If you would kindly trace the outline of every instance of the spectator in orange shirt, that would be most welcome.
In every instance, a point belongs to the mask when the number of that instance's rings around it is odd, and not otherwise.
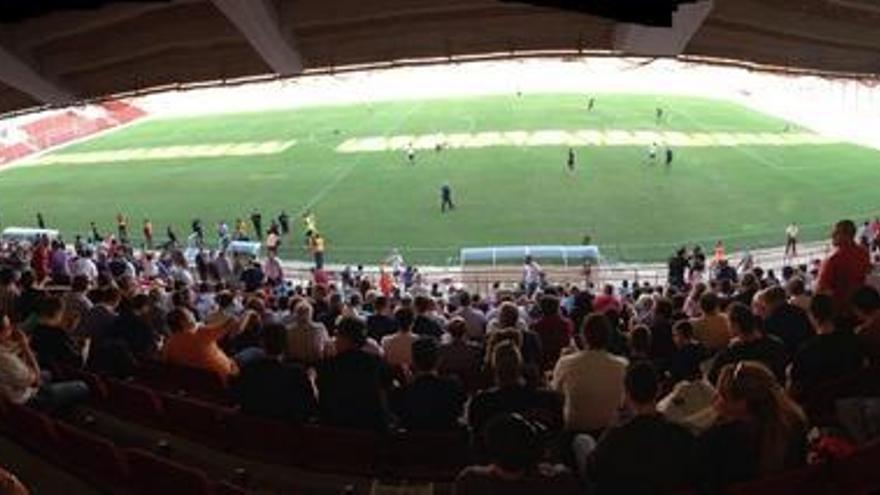
[[[238,322],[232,318],[227,318],[210,325],[198,324],[193,315],[188,309],[179,307],[171,311],[166,318],[171,332],[162,350],[162,357],[164,361],[169,363],[212,371],[216,373],[225,379],[237,375],[239,371],[239,367],[235,360],[226,355],[216,342],[221,339],[228,333],[238,327]]]
[[[832,243],[835,249],[823,262],[820,269],[816,292],[829,294],[833,299],[836,319],[851,319],[853,315],[850,301],[853,294],[864,284],[865,279],[871,268],[869,255],[866,249],[855,242],[856,226],[851,220],[842,220],[837,223],[832,233]]]

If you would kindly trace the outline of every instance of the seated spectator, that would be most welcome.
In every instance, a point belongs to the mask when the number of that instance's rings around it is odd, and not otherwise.
[[[132,298],[128,304],[123,308],[111,332],[111,337],[124,341],[130,351],[137,359],[142,360],[152,356],[156,353],[158,348],[159,334],[153,327],[153,323],[150,317],[151,303],[149,296],[145,294],[138,294]]]
[[[17,274],[14,269],[7,267],[0,267],[0,313],[6,314],[15,321],[21,321],[17,317],[17,303],[20,293],[17,283]]]
[[[655,301],[652,320],[650,326],[651,342],[650,354],[651,358],[660,369],[665,369],[671,356],[675,352],[675,348],[672,338],[672,330],[674,306],[671,300],[667,298],[661,298]]]
[[[36,324],[32,330],[30,343],[41,369],[52,369],[60,365],[76,368],[81,368],[84,363],[83,355],[68,332],[61,326],[65,315],[63,299],[48,296],[43,298],[37,308],[37,317]]]
[[[607,317],[603,314],[593,313],[585,319],[584,330],[587,348],[576,353],[561,357],[553,371],[552,388],[562,393],[566,399],[564,413],[566,429],[574,432],[595,433],[605,429],[614,421],[623,398],[623,381],[626,368],[628,363],[626,359],[612,355],[605,350],[611,330]]]
[[[694,331],[695,338],[700,342],[712,353],[714,353],[726,348],[731,337],[729,321],[726,315],[720,312],[720,301],[718,296],[713,292],[710,291],[703,294],[700,298],[699,302],[702,316],[691,320]]]
[[[540,337],[542,350],[542,358],[541,369],[546,371],[552,369],[559,357],[563,349],[571,345],[573,334],[573,323],[567,318],[563,316],[560,310],[560,299],[554,296],[545,295],[537,302],[540,308],[541,316],[532,326],[532,330]]]
[[[706,349],[694,336],[692,324],[688,320],[683,320],[676,323],[673,329],[673,338],[676,349],[670,360],[669,371],[669,375],[673,383],[690,378],[694,369],[699,370],[702,362],[708,357],[708,353]]]
[[[856,231],[855,224],[850,220],[842,220],[836,224],[832,233],[832,243],[835,249],[822,263],[816,285],[816,293],[830,294],[834,302],[835,317],[847,319],[852,318],[851,298],[858,288],[864,285],[866,277],[870,271],[871,266],[868,251],[863,247],[857,244],[854,239]]]
[[[521,316],[519,308],[511,302],[503,302],[499,308],[497,318],[491,320],[487,327],[486,344],[487,359],[492,356],[495,346],[501,342],[510,340],[516,343],[520,350],[524,363],[530,366],[536,366],[540,363],[541,349],[540,337],[535,333],[529,330]]]
[[[763,364],[774,373],[780,383],[785,383],[785,369],[788,363],[787,355],[784,344],[775,337],[763,334],[758,328],[758,321],[749,308],[741,303],[732,303],[727,311],[733,337],[727,348],[722,351],[717,355],[708,375],[709,381],[713,382],[717,381],[720,371],[725,365],[737,363],[741,361],[756,361]]]
[[[852,332],[837,328],[834,318],[832,297],[824,294],[819,294],[812,298],[810,313],[817,334],[809,339],[795,355],[790,372],[792,390],[799,391],[807,390],[821,383],[835,380],[855,373],[863,367],[865,358],[858,339]]]
[[[656,410],[658,376],[651,364],[638,363],[629,367],[625,376],[626,406],[634,415],[629,421],[608,430],[596,443],[589,435],[579,435],[574,442],[576,458],[584,479],[595,486],[594,494],[607,494],[670,493],[685,486],[690,478],[696,440],[687,429],[668,420]],[[645,448],[648,444],[663,448]]]
[[[529,495],[540,493],[559,495],[574,495],[582,492],[573,474],[566,467],[540,463],[543,450],[540,442],[541,426],[517,414],[503,414],[494,419],[486,426],[484,438],[490,464],[486,466],[472,466],[464,469],[455,480],[453,490],[456,495]]]
[[[92,339],[93,344],[97,341],[104,339],[111,331],[118,316],[116,310],[121,300],[121,294],[115,286],[109,286],[98,289],[96,292],[97,297],[93,306],[86,314],[81,322],[78,333],[88,338]]]
[[[385,296],[377,296],[373,304],[374,313],[367,317],[367,322],[368,336],[380,343],[385,336],[393,334],[397,329],[396,321],[391,313],[391,306],[389,298]]]
[[[484,313],[479,309],[472,306],[473,299],[468,292],[462,291],[459,295],[459,303],[460,307],[456,313],[456,315],[464,319],[467,325],[467,339],[480,343],[484,341],[488,321]]]
[[[411,308],[405,307],[400,307],[394,314],[397,330],[394,334],[384,337],[381,342],[381,345],[386,363],[393,368],[404,369],[408,369],[412,364],[412,345],[419,338],[412,334],[415,317],[415,315]]]
[[[400,421],[400,425],[409,430],[422,431],[442,431],[456,429],[459,425],[466,396],[458,382],[452,379],[439,376],[437,371],[438,355],[438,343],[432,338],[419,338],[412,343],[412,353],[414,377],[411,382],[392,396],[393,409]]]
[[[412,333],[417,336],[425,336],[433,338],[440,339],[443,333],[443,326],[440,320],[433,314],[434,304],[432,298],[422,295],[417,295],[414,300],[415,318],[412,329]]]
[[[764,333],[775,336],[784,343],[789,357],[794,356],[797,351],[808,339],[814,335],[813,329],[808,316],[805,311],[787,301],[787,294],[783,288],[776,286],[770,288],[763,292],[762,303],[764,307]]]
[[[789,298],[788,302],[793,305],[798,307],[805,311],[809,311],[811,296],[806,293],[806,289],[804,281],[799,275],[791,278],[786,284],[786,290]]]
[[[293,307],[292,323],[286,328],[286,358],[308,365],[318,364],[327,354],[327,349],[330,343],[330,339],[326,327],[321,323],[313,321],[313,306],[307,301],[301,300]]]
[[[636,362],[652,362],[650,353],[651,347],[651,331],[646,325],[637,325],[629,332],[628,341],[628,359],[631,363]]]
[[[469,403],[467,414],[469,427],[474,434],[479,434],[487,423],[496,416],[508,413],[517,413],[530,418],[538,419],[550,429],[561,429],[563,423],[562,416],[563,398],[555,392],[538,389],[527,384],[523,376],[523,363],[518,347],[512,342],[505,342],[496,346],[492,359],[491,365],[495,378],[495,387],[478,392]]]
[[[282,362],[285,345],[286,329],[278,324],[269,324],[264,327],[262,334],[264,356],[242,367],[240,375],[234,383],[233,392],[243,413],[254,416],[300,423],[317,415],[317,404],[313,388],[303,367],[298,364]]]
[[[84,275],[76,275],[72,281],[71,289],[64,297],[64,301],[67,312],[77,313],[81,321],[89,313],[93,306],[92,302],[86,295],[89,289],[89,279]]]
[[[715,424],[699,438],[697,450],[697,476],[702,489],[707,493],[721,493],[723,487],[730,484],[749,481],[778,472],[803,466],[806,462],[807,446],[807,424],[805,415],[798,405],[788,398],[772,372],[763,364],[753,361],[742,361],[736,364],[727,364],[719,371],[717,409],[719,416]]]
[[[85,383],[78,381],[50,382],[41,372],[37,359],[24,333],[14,327],[7,315],[0,313],[0,399],[16,404],[24,404],[28,403],[49,411],[65,410],[88,399],[89,390]]]
[[[718,416],[713,406],[716,395],[714,387],[703,378],[699,362],[691,360],[686,360],[681,363],[690,365],[689,370],[683,367],[678,370],[680,376],[670,392],[664,398],[659,401],[657,408],[667,419],[683,426],[695,433],[699,433],[709,428]]]
[[[366,342],[366,325],[361,319],[349,316],[341,319],[338,325],[336,340],[336,355],[322,362],[318,368],[317,385],[319,397],[319,415],[322,422],[329,425],[350,428],[381,430],[386,430],[390,422],[386,402],[386,392],[391,384],[391,376],[381,359],[362,350]]]
[[[466,321],[460,316],[453,317],[447,326],[447,332],[450,337],[448,342],[440,345],[439,352],[438,370],[441,375],[456,377],[467,386],[478,379],[482,365],[483,351],[479,344],[467,341],[468,329]]]
[[[0,494],[5,495],[29,495],[28,489],[19,481],[17,477],[8,471],[0,467]]]
[[[239,365],[224,353],[217,342],[237,326],[238,322],[231,318],[210,325],[201,325],[196,322],[192,312],[185,308],[175,308],[167,315],[168,325],[171,332],[162,349],[162,359],[168,363],[211,371],[226,379],[237,375],[239,371]]]
[[[855,333],[868,359],[874,364],[880,364],[880,293],[872,287],[866,285],[857,290],[853,297],[853,309],[859,323],[855,329]]]

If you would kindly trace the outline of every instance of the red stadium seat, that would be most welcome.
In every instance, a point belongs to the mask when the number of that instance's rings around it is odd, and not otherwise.
[[[175,393],[184,393],[189,396],[210,402],[229,403],[230,398],[223,379],[213,372],[189,367],[160,363],[147,363],[139,370],[137,380],[159,390]]]
[[[294,465],[300,465],[303,461],[303,456],[307,455],[308,445],[304,443],[301,426],[246,415],[242,413],[236,412],[225,417],[225,425],[229,435],[231,435],[236,449],[248,453],[257,455],[262,458],[283,464]]]
[[[339,473],[373,475],[381,466],[385,466],[382,446],[387,443],[378,433],[366,431],[342,429],[329,427],[309,426],[302,428],[302,447],[305,465],[318,470]]]
[[[58,423],[57,428],[60,445],[59,451],[66,467],[73,469],[77,475],[101,487],[122,487],[129,476],[128,464],[112,442],[64,423]]]
[[[141,495],[175,494],[198,495],[210,495],[214,494],[211,482],[203,471],[190,468],[140,449],[125,449],[124,453],[131,470],[130,484],[134,493]]]
[[[875,441],[860,449],[853,455],[833,463],[831,471],[833,480],[838,493],[850,495],[866,495],[880,493],[880,439]]]
[[[158,395],[146,387],[113,379],[106,379],[109,396],[105,404],[107,409],[114,413],[134,421],[145,424],[156,425],[162,424],[164,419],[162,405]]]
[[[249,491],[241,487],[225,482],[221,482],[214,485],[214,495],[248,495]]]
[[[784,473],[763,479],[736,485],[725,489],[725,495],[777,495],[781,494],[814,495],[833,495],[828,464],[820,464]]]
[[[396,475],[411,479],[438,481],[445,481],[453,479],[461,469],[469,464],[469,443],[465,431],[444,433],[414,432],[407,432],[396,435],[392,441],[386,462]]]
[[[167,423],[170,428],[184,436],[205,444],[220,448],[228,448],[231,442],[230,435],[224,424],[228,416],[233,414],[233,410],[193,399],[166,394],[161,397]]]
[[[46,415],[26,406],[9,404],[4,429],[18,442],[35,451],[46,454],[50,457],[57,453],[58,438],[54,422]]]

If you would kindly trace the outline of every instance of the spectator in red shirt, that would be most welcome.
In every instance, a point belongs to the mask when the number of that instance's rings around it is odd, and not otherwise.
[[[596,297],[593,302],[594,311],[603,313],[609,310],[613,310],[620,312],[621,308],[619,299],[614,294],[614,288],[611,284],[606,284],[603,289],[603,293]]]
[[[532,330],[540,336],[543,349],[542,370],[552,369],[559,357],[562,350],[570,345],[573,334],[573,324],[571,320],[563,316],[560,311],[560,301],[556,296],[546,295],[539,300],[541,318],[532,325]]]
[[[818,293],[827,293],[833,298],[836,317],[846,319],[852,317],[850,300],[855,291],[863,285],[867,274],[870,270],[870,258],[867,250],[855,242],[856,227],[851,220],[842,220],[836,224],[832,236],[832,243],[835,248],[834,252],[825,259],[821,266],[816,289]]]

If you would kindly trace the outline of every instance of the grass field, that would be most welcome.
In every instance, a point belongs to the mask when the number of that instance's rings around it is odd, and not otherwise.
[[[120,210],[130,218],[131,230],[139,234],[142,218],[149,217],[162,237],[168,223],[184,238],[193,217],[201,218],[211,234],[217,220],[246,217],[254,207],[263,211],[264,222],[284,208],[293,216],[310,206],[327,241],[329,261],[375,263],[393,247],[400,248],[408,262],[448,264],[462,247],[519,244],[578,244],[587,232],[607,257],[625,260],[660,260],[684,242],[709,245],[723,238],[730,249],[781,244],[783,227],[792,220],[801,223],[805,239],[825,236],[828,224],[845,215],[858,219],[875,211],[873,184],[880,183],[880,152],[810,136],[800,129],[784,130],[787,123],[727,102],[694,98],[629,95],[599,95],[594,111],[587,113],[585,95],[530,94],[406,102],[393,102],[150,121],[58,151],[41,159],[55,164],[10,169],[0,174],[0,221],[4,226],[33,224],[37,210],[70,238],[95,220],[105,233],[115,229],[114,216]],[[540,138],[503,143],[497,139],[439,152],[429,149],[417,151],[415,166],[409,165],[400,145],[415,139],[419,146],[434,143],[424,135],[461,134],[547,130],[587,132],[587,138],[575,139],[578,162],[575,175],[564,172],[568,145]],[[665,131],[658,138],[671,140],[675,158],[671,168],[647,163],[647,141],[653,140],[652,131]],[[447,180],[453,187],[457,210],[444,216],[439,209],[439,186]],[[287,239],[284,256],[302,258],[301,225],[295,221],[295,241]],[[384,145],[365,152],[340,146],[370,137]],[[655,107],[664,107],[666,116],[662,125],[655,122]],[[617,131],[645,131],[635,137]]]

